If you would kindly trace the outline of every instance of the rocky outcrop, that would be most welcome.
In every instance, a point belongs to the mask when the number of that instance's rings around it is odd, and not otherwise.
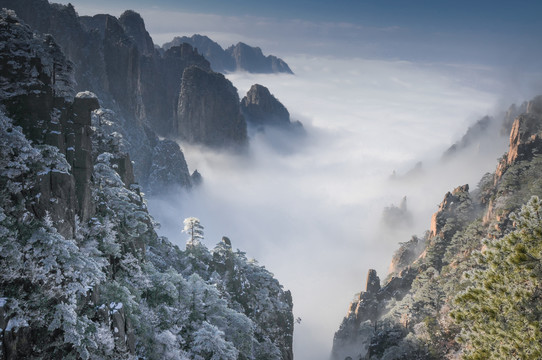
[[[375,269],[369,269],[366,282],[366,287],[365,292],[368,293],[376,293],[381,289],[380,280]]]
[[[526,112],[518,116],[513,123],[510,135],[510,147],[507,156],[506,162],[508,166],[516,161],[523,160],[533,156],[533,150],[539,148],[542,143],[541,140],[542,122],[540,121],[542,117],[542,96],[538,96],[528,103]]]
[[[236,88],[222,75],[193,66],[184,70],[178,106],[178,117],[174,132],[184,140],[193,143],[198,143],[212,147],[245,146],[247,141],[247,134],[246,123],[239,109],[239,100]]]
[[[176,116],[182,73],[187,66],[194,64],[206,69],[210,68],[208,62],[189,45],[173,48],[161,55],[156,50],[140,16],[132,11],[127,11],[118,19],[109,15],[84,16],[79,17],[72,6],[53,4],[40,0],[26,0],[20,1],[4,0],[1,5],[13,9],[34,28],[39,31],[52,34],[72,62],[54,61],[55,97],[61,95],[66,82],[71,81],[72,92],[90,89],[102,100],[105,106],[116,112],[119,125],[116,130],[125,137],[125,151],[131,154],[137,180],[147,187],[152,155],[156,143],[154,131],[162,135],[170,134]],[[59,68],[60,63],[70,67],[71,72]],[[29,106],[40,102],[30,101],[19,106]],[[18,79],[9,79],[9,84],[19,84]],[[32,131],[39,133],[40,129],[32,127]],[[131,166],[131,163],[125,162],[123,166]],[[71,79],[64,74],[71,74]],[[50,96],[48,101],[53,101]]]
[[[419,257],[422,252],[424,248],[424,241],[416,236],[412,236],[411,240],[400,244],[399,248],[394,254],[391,261],[389,266],[388,273],[392,276],[396,276],[409,266]]]
[[[127,10],[119,17],[119,21],[125,32],[132,40],[135,44],[141,54],[145,56],[153,55],[155,51],[154,44],[150,36],[145,27],[144,21],[139,14],[131,10]]]
[[[203,177],[202,176],[198,171],[197,169],[195,170],[194,170],[190,177],[192,184],[195,186],[201,185],[203,181]]]
[[[478,141],[487,133],[490,127],[496,121],[493,117],[485,116],[479,120],[467,129],[467,131],[460,140],[455,143],[443,153],[442,158],[445,160],[449,159],[462,150],[472,145]]]
[[[283,127],[291,125],[290,120],[290,115],[288,111],[270,92],[267,88],[258,84],[256,84],[251,86],[245,97],[241,100],[241,110],[247,122],[248,123],[258,127],[266,125]]]
[[[250,46],[241,42],[232,46],[225,50],[217,43],[206,36],[196,34],[190,37],[176,37],[170,42],[164,44],[163,49],[168,49],[173,46],[177,46],[183,43],[187,43],[198,49],[210,63],[214,71],[220,72],[247,71],[253,73],[283,73],[294,74],[285,61],[272,55],[265,56],[260,48]]]
[[[189,172],[182,152],[178,144],[171,140],[161,140],[155,147],[153,152],[152,163],[149,179],[148,194],[157,194],[166,192],[168,188],[175,187],[180,187],[190,188],[193,182]]]
[[[495,186],[509,166],[518,161],[527,160],[531,159],[534,155],[542,149],[542,96],[537,96],[526,104],[526,112],[516,117],[513,123],[510,135],[510,140],[508,153],[502,158],[497,167],[494,178]]]
[[[430,237],[445,236],[443,229],[448,219],[456,215],[456,211],[468,198],[469,184],[464,185],[456,188],[451,192],[447,192],[437,211],[432,215],[430,230]]]
[[[92,145],[91,137],[92,133],[91,126],[91,111],[95,110],[99,108],[99,104],[98,100],[94,94],[89,92],[81,92],[76,95],[73,104],[73,132],[68,132],[68,149],[74,149],[69,154],[73,153],[72,169],[76,187],[76,192],[80,210],[80,216],[83,221],[87,221],[92,214],[93,208],[90,185],[93,170]],[[69,143],[73,137],[73,145]]]
[[[196,34],[190,37],[183,36],[181,37],[176,37],[170,42],[163,44],[162,49],[167,50],[175,46],[181,45],[185,43],[191,45],[209,61],[213,70],[222,73],[235,70],[235,62],[224,50],[220,45],[209,38],[209,37]]]
[[[142,81],[147,84],[143,91],[144,95],[145,106],[152,129],[162,136],[171,136],[177,118],[178,104],[183,73],[186,68],[190,66],[197,66],[205,70],[210,71],[210,67],[209,63],[198,51],[188,44],[183,44],[169,48],[160,58],[144,58],[142,73]]]
[[[507,110],[504,115],[503,120],[500,131],[501,135],[505,136],[509,136],[515,119],[521,114],[525,113],[527,110],[527,106],[528,102],[524,102],[520,105],[512,104]]]
[[[371,269],[368,271],[367,280],[365,291],[360,293],[351,303],[347,313],[333,339],[332,359],[339,360],[347,359],[349,357],[353,359],[364,359],[371,347],[371,340],[375,334],[378,325],[378,321],[385,307],[386,302],[392,299],[399,300],[408,292],[415,277],[416,271],[409,268],[403,271],[397,276],[390,279],[383,288],[381,287],[379,278],[375,270]]]
[[[252,47],[244,43],[240,42],[238,44],[230,46],[230,47],[224,51],[234,60],[236,68],[233,70],[242,70],[254,73],[280,73],[278,72],[293,74],[293,73],[287,64],[283,60],[272,55],[264,56],[261,49],[258,47]]]
[[[371,269],[368,272],[365,291],[360,293],[350,304],[347,314],[342,323],[339,329],[334,336],[332,355],[332,359],[344,359],[348,356],[355,358],[363,356],[366,350],[363,345],[363,338],[366,336],[367,328],[369,328],[369,333],[372,333],[371,328],[373,327],[378,316],[379,306],[377,296],[380,289],[380,280],[375,270]]]
[[[508,170],[523,162],[527,163],[542,151],[542,96],[538,96],[518,107],[513,105],[509,110],[508,115],[516,115],[514,120],[511,126],[508,152],[501,158],[493,175],[492,194],[495,197]],[[492,223],[492,228],[495,233],[488,234],[489,237],[495,237],[503,233],[511,223],[508,216],[511,211],[495,201],[490,195],[485,200],[488,204],[483,219],[484,224]],[[512,189],[503,189],[499,190],[502,195],[506,195]],[[526,112],[517,114],[521,109]]]
[[[0,21],[0,42],[6,45],[0,49],[0,82],[1,94],[0,101],[5,108],[6,114],[14,119],[16,125],[21,126],[27,137],[35,143],[45,146],[44,151],[51,166],[40,171],[37,179],[39,186],[38,201],[32,207],[32,211],[39,217],[43,217],[47,213],[60,224],[59,231],[68,236],[73,234],[76,214],[83,220],[88,219],[92,213],[90,202],[89,180],[92,172],[90,129],[90,111],[99,106],[96,99],[77,94],[74,99],[73,65],[64,57],[58,46],[50,36],[41,37],[34,35],[29,27],[19,21],[12,12],[3,12]],[[52,165],[58,163],[59,153],[65,156],[64,166]],[[45,148],[49,146],[56,148]]]

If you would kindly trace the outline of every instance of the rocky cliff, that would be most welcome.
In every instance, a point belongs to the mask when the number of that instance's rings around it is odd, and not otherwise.
[[[151,185],[152,160],[157,158],[159,149],[157,136],[178,138],[215,147],[246,144],[247,139],[244,121],[238,113],[239,104],[233,106],[234,89],[225,78],[212,74],[209,62],[193,47],[187,43],[171,44],[164,52],[156,49],[141,17],[130,9],[117,18],[111,15],[79,16],[71,5],[52,4],[43,0],[0,0],[0,6],[16,10],[20,17],[39,32],[52,34],[73,65],[74,86],[76,91],[90,90],[100,98],[104,106],[115,113],[117,126],[115,130],[124,136],[124,150],[129,153],[134,164],[135,179],[147,190]],[[230,69],[240,68],[251,71],[262,72],[291,71],[283,61],[272,56],[265,57],[259,48],[251,48],[244,44],[239,44],[227,51],[222,50],[223,64]],[[174,152],[180,156],[173,162],[181,166],[175,184],[181,183],[188,188],[192,186],[190,173],[183,171],[187,168],[180,152]],[[218,47],[207,38],[194,36],[190,42],[197,44],[207,53],[218,53]],[[183,74],[190,66],[196,66],[206,72],[209,76],[194,76],[183,83]],[[224,106],[226,110],[222,115],[218,115],[218,108]],[[205,93],[201,101],[195,99]]]
[[[209,37],[196,34],[190,37],[183,36],[181,37],[176,37],[171,41],[163,44],[162,48],[166,51],[172,47],[181,45],[184,43],[189,44],[200,52],[211,65],[212,69],[215,71],[223,73],[230,71],[234,71],[236,67],[234,60],[228,55],[220,45],[209,38]]]
[[[131,160],[125,151],[127,139],[115,130],[119,120],[114,111],[104,108],[96,95],[88,91],[76,93],[73,87],[73,67],[52,38],[34,33],[10,11],[2,10],[0,14],[0,258],[0,321],[1,359],[122,358],[155,358],[292,359],[293,314],[291,296],[267,270],[229,247],[219,244],[212,252],[199,243],[182,251],[166,239],[157,236],[143,196],[135,183]],[[179,148],[174,142],[156,140],[157,152],[169,154],[169,164],[179,158]],[[152,172],[160,180],[164,175],[158,162]]]
[[[524,107],[525,112],[517,115],[511,126],[509,151],[500,160],[495,173],[485,175],[472,193],[468,185],[460,186],[446,194],[431,220],[430,228],[423,237],[414,237],[409,241],[401,244],[392,261],[388,278],[379,290],[362,292],[350,305],[347,314],[335,335],[332,357],[336,359],[430,359],[457,358],[466,354],[486,354],[488,358],[496,354],[484,352],[493,346],[490,340],[486,348],[479,340],[484,334],[470,331],[473,314],[465,317],[464,312],[476,301],[482,302],[476,313],[484,312],[481,328],[493,330],[506,337],[507,331],[491,319],[489,308],[495,304],[489,301],[493,295],[501,305],[508,302],[508,293],[495,293],[493,287],[479,281],[497,265],[496,261],[489,269],[484,259],[495,255],[499,259],[507,255],[506,244],[516,244],[520,231],[514,232],[519,219],[517,215],[523,204],[537,202],[530,197],[542,195],[539,178],[542,173],[542,163],[538,155],[542,149],[542,144],[539,139],[542,124],[541,97],[536,97]],[[503,318],[504,324],[516,315],[510,313]],[[511,260],[515,265],[521,264],[520,255],[516,260]],[[529,291],[519,282],[512,286],[519,286],[524,291]],[[376,277],[370,272],[368,284]],[[524,314],[516,316],[539,316],[534,313]],[[522,252],[526,248],[521,246],[514,251]],[[479,298],[474,294],[489,293]],[[499,274],[490,275],[490,280]],[[514,305],[519,300],[511,300]],[[512,232],[517,235],[506,235]]]
[[[234,60],[236,68],[233,70],[242,70],[255,73],[273,73],[280,72],[292,74],[293,73],[287,64],[283,60],[272,55],[264,56],[260,48],[258,47],[252,47],[244,43],[240,42],[237,44],[231,46],[224,51]]]
[[[0,101],[7,116],[13,118],[15,126],[20,126],[32,141],[47,148],[47,153],[51,158],[51,167],[38,173],[39,192],[38,201],[33,204],[32,211],[39,216],[44,216],[46,212],[55,220],[62,224],[59,230],[61,234],[72,235],[75,230],[75,215],[86,221],[92,214],[89,183],[92,171],[90,113],[100,105],[92,93],[74,93],[73,66],[65,57],[58,46],[50,36],[41,37],[33,35],[31,29],[17,20],[13,13],[5,12],[2,17],[0,41],[4,45],[0,50],[0,83],[1,93]],[[66,160],[65,166],[58,168],[53,166],[53,158],[63,155]]]
[[[164,44],[163,49],[168,49],[173,46],[177,46],[183,43],[187,43],[198,49],[211,64],[213,70],[221,73],[237,71],[237,70],[255,73],[283,73],[294,74],[285,61],[272,55],[265,56],[262,52],[260,48],[254,47],[241,43],[232,46],[225,50],[217,43],[206,36],[196,34],[190,37],[176,37],[170,42]]]
[[[155,52],[155,48],[152,39],[147,31],[143,20],[139,14],[131,10],[127,10],[118,19],[125,33],[135,44],[138,49],[140,54],[144,56],[152,56]]]
[[[123,135],[125,140],[123,145],[133,161],[136,180],[145,188],[150,187],[151,161],[159,156],[157,151],[165,147],[155,148],[159,142],[156,135],[166,136],[177,135],[179,100],[183,71],[193,65],[210,72],[209,62],[188,44],[174,46],[163,52],[156,50],[140,16],[132,11],[127,11],[118,18],[108,15],[85,16],[79,17],[71,5],[52,4],[41,0],[26,0],[22,1],[2,0],[0,6],[12,9],[31,26],[39,32],[52,34],[71,62],[73,69],[74,87],[76,91],[90,90],[100,98],[104,106],[115,112],[117,126],[115,130]],[[221,126],[221,122],[207,119],[204,128],[215,147],[229,143],[235,136],[226,132],[224,139],[219,139],[224,130],[213,125]],[[187,188],[193,183],[184,181],[191,179],[189,173],[180,171],[176,183],[182,183]],[[245,142],[242,123],[234,141]],[[175,163],[186,169],[184,160],[180,155]],[[231,100],[230,92],[226,90],[224,104]],[[183,137],[199,141],[190,133]],[[204,81],[201,76],[189,82]],[[194,87],[202,90],[205,83]],[[186,86],[183,96],[188,96]]]
[[[266,125],[283,127],[291,125],[290,116],[288,111],[270,92],[267,88],[258,84],[254,84],[241,101],[241,110],[246,120],[254,126],[262,126]]]
[[[239,109],[239,99],[236,88],[222,75],[193,66],[184,70],[178,106],[178,117],[174,132],[183,139],[190,142],[203,144],[212,147],[244,146],[247,142],[246,122]]]

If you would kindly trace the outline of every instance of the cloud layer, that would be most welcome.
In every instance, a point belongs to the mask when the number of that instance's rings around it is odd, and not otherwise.
[[[444,150],[464,132],[469,124],[491,111],[497,99],[496,94],[471,87],[465,77],[473,69],[440,69],[399,61],[342,60],[328,58],[294,57],[287,59],[297,76],[237,73],[228,75],[243,97],[253,83],[263,83],[289,110],[293,119],[302,121],[307,131],[306,138],[291,137],[283,133],[269,131],[252,138],[249,155],[243,156],[221,153],[182,144],[190,169],[197,168],[204,176],[204,186],[188,194],[169,195],[164,199],[150,199],[150,211],[162,224],[162,233],[183,247],[185,239],[180,233],[182,218],[190,216],[199,217],[206,228],[206,244],[213,247],[224,234],[231,238],[233,246],[242,250],[268,268],[293,293],[295,315],[303,318],[294,335],[296,359],[325,359],[329,353],[333,336],[354,293],[364,288],[367,270],[375,267],[383,280],[397,242],[408,241],[410,234],[420,234],[429,227],[430,216],[446,192],[467,182],[474,186],[483,173],[494,170],[495,160],[505,149],[506,138],[495,149],[441,166],[436,160]],[[415,219],[413,226],[394,233],[383,232],[379,222],[383,208],[399,201],[406,195]],[[426,160],[424,175],[412,182],[392,182],[388,179],[394,169],[403,174],[419,160]]]

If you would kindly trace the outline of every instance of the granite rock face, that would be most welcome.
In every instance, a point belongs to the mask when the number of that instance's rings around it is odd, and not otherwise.
[[[430,238],[439,236],[442,237],[450,237],[444,230],[447,220],[456,215],[458,210],[470,201],[469,192],[469,184],[464,185],[456,188],[451,192],[447,192],[437,211],[433,214],[430,229]]]
[[[75,215],[86,221],[92,214],[89,181],[92,172],[91,145],[90,112],[99,106],[97,99],[92,95],[84,93],[75,95],[73,76],[73,65],[66,59],[53,39],[49,36],[41,37],[33,34],[30,28],[9,12],[3,12],[0,21],[0,40],[5,46],[0,49],[0,85],[1,91],[0,102],[4,107],[7,115],[13,119],[16,125],[21,127],[30,140],[42,147],[46,163],[52,165],[39,173],[38,179],[39,189],[38,202],[33,205],[31,211],[41,218],[48,212],[53,219],[61,224],[59,230],[62,234],[72,235],[75,227]],[[58,167],[58,161],[64,162],[64,166]],[[64,155],[66,160],[60,160],[60,154]]]
[[[370,269],[367,276],[366,291],[359,293],[351,303],[347,313],[334,337],[331,359],[342,360],[349,357],[353,359],[365,359],[370,357],[371,349],[371,341],[377,329],[377,323],[382,314],[385,309],[386,302],[393,299],[400,300],[409,289],[415,276],[411,270],[403,271],[397,276],[392,278],[385,286],[381,288],[380,281],[375,270]]]
[[[259,126],[269,125],[274,126],[290,126],[290,115],[288,111],[270,92],[267,88],[258,84],[254,84],[241,101],[241,110],[247,122],[251,123],[252,125]]]
[[[527,112],[527,108],[528,102],[524,102],[519,105],[513,104],[508,108],[504,115],[502,125],[500,131],[502,136],[509,136],[515,119],[520,115]]]
[[[143,20],[139,14],[131,10],[127,10],[119,17],[119,21],[121,24],[126,34],[132,39],[139,51],[141,55],[147,56],[149,55],[153,55],[155,51],[154,46],[152,39],[147,31]]]
[[[542,149],[542,127],[541,123],[542,115],[542,96],[537,96],[525,105],[526,112],[517,116],[513,122],[511,128],[508,153],[502,158],[497,167],[494,179],[496,185],[508,167],[518,161],[531,159],[537,153]]]
[[[525,113],[518,116],[513,123],[510,135],[510,145],[506,161],[509,166],[516,161],[522,160],[533,156],[533,150],[540,147],[542,135],[541,136],[542,128],[540,121],[542,117],[542,95],[530,100]]]
[[[181,45],[184,43],[189,44],[193,47],[207,59],[211,65],[212,69],[215,71],[223,73],[229,71],[233,71],[235,68],[235,62],[224,50],[220,45],[209,38],[209,37],[196,34],[190,37],[183,36],[181,37],[176,37],[170,42],[164,44],[162,48],[166,51],[172,47]]]
[[[167,191],[167,188],[176,187],[191,187],[193,182],[192,178],[190,174],[183,154],[178,144],[174,141],[165,139],[158,142],[153,151],[152,164],[149,177],[149,185],[147,190],[149,194],[158,194]]]
[[[239,109],[239,100],[236,88],[222,75],[193,66],[184,70],[178,106],[178,117],[174,132],[184,140],[193,143],[199,143],[211,147],[245,146],[247,142],[247,130],[245,120]]]
[[[160,58],[154,57],[144,57],[142,75],[143,81],[146,85],[143,97],[148,118],[153,130],[158,134],[165,137],[171,136],[177,118],[178,104],[183,73],[186,68],[190,66],[197,66],[210,72],[210,63],[189,44],[180,44],[182,45],[172,47],[165,51]]]
[[[234,60],[236,68],[233,70],[242,70],[254,73],[286,73],[293,74],[293,73],[287,64],[283,60],[272,55],[264,56],[261,49],[258,47],[252,47],[244,43],[240,42],[238,44],[230,46],[230,47],[224,51]]]
[[[396,276],[399,274],[411,264],[419,257],[422,252],[424,248],[424,241],[416,236],[412,236],[412,238],[407,242],[401,243],[400,247],[394,254],[388,270],[388,273],[392,276]]]
[[[163,49],[169,49],[170,47],[179,45],[186,42],[199,50],[211,64],[213,70],[221,73],[237,71],[247,71],[253,73],[283,73],[294,74],[285,61],[272,55],[265,56],[260,48],[250,46],[241,42],[232,46],[225,50],[217,43],[206,36],[196,34],[190,37],[176,37],[170,42],[164,44]]]
[[[136,180],[147,187],[154,148],[157,144],[156,133],[163,135],[170,134],[176,116],[182,73],[187,66],[194,65],[209,69],[209,63],[189,45],[176,47],[162,54],[156,50],[140,16],[132,11],[125,12],[119,19],[109,15],[84,16],[79,17],[71,5],[50,4],[46,1],[38,0],[2,0],[2,6],[15,10],[19,17],[37,31],[51,34],[70,61],[66,62],[55,61],[55,96],[59,96],[66,82],[70,82],[72,92],[90,90],[100,98],[105,108],[113,109],[118,125],[116,129],[125,139],[125,151],[131,155]],[[59,63],[70,67],[69,72],[59,68]],[[17,79],[11,79],[10,83],[15,84]],[[30,101],[26,106],[36,102]]]

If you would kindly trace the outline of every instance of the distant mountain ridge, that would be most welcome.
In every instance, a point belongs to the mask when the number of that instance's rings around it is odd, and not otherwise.
[[[518,107],[512,106],[507,113],[504,127],[509,128],[509,150],[499,159],[495,172],[485,174],[475,188],[465,184],[446,194],[431,219],[429,230],[422,236],[413,236],[409,241],[400,243],[390,265],[390,272],[381,285],[375,270],[369,270],[366,290],[356,295],[334,337],[332,355],[333,360],[355,359],[360,360],[407,359],[431,360],[436,359],[493,359],[516,358],[531,359],[540,358],[542,349],[539,327],[542,317],[539,292],[541,287],[540,258],[542,251],[542,182],[542,94]],[[478,139],[491,119],[483,117],[457,145],[459,149]],[[515,120],[507,121],[512,113]],[[448,156],[453,155],[453,147]]]
[[[253,47],[241,42],[231,46],[224,50],[220,45],[204,35],[196,34],[190,37],[184,36],[180,37],[176,37],[171,41],[164,44],[162,47],[165,51],[173,46],[177,46],[183,43],[188,43],[198,50],[211,64],[212,70],[223,73],[240,70],[255,73],[283,73],[294,74],[285,61],[273,55],[265,56],[259,47]]]

